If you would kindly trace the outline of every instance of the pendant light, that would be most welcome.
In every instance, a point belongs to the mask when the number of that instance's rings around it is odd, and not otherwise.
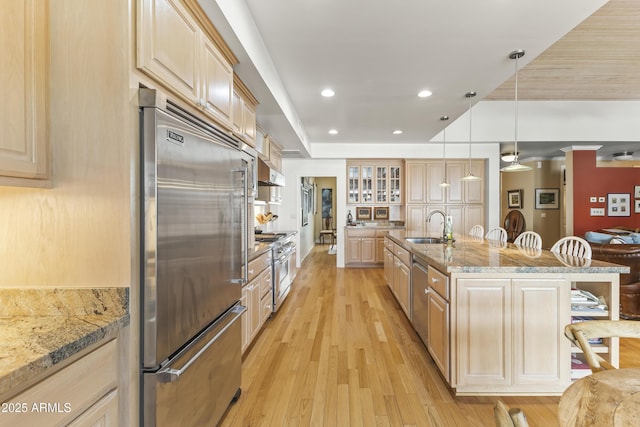
[[[445,150],[446,142],[446,125],[443,131],[443,154],[444,170],[443,179],[441,183],[440,184],[441,187],[449,187],[450,185],[447,181],[447,169],[446,154]],[[444,115],[439,119],[443,122],[449,120],[448,116]]]
[[[476,92],[470,91],[465,94],[465,97],[469,99],[469,159],[468,172],[465,177],[461,178],[462,181],[478,181],[482,178],[476,176],[472,173],[471,164],[471,156],[472,134],[472,98],[476,96]]]
[[[515,103],[514,101],[515,109],[515,120],[514,143],[514,160],[507,166],[501,169],[502,172],[513,172],[528,171],[532,169],[530,167],[519,163],[518,156],[518,59],[525,55],[525,51],[521,49],[513,51],[509,54],[509,58],[515,60]]]

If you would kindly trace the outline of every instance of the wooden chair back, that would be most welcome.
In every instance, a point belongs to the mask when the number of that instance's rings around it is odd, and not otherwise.
[[[482,238],[484,237],[484,227],[481,225],[477,224],[473,226],[469,232],[469,235],[473,237]]]
[[[583,351],[586,362],[591,369],[592,373],[616,368],[596,353],[589,341],[590,339],[599,338],[621,337],[626,338],[640,338],[640,322],[629,320],[590,320],[566,325],[564,331],[565,336],[575,345]]]
[[[541,236],[537,233],[533,231],[525,231],[517,236],[513,244],[520,246],[533,248],[538,249],[542,249],[542,240]]]
[[[591,247],[587,241],[577,236],[568,236],[558,240],[551,248],[549,251],[569,255],[590,259],[592,255]]]
[[[508,408],[507,406],[502,400],[498,400],[494,408],[494,413],[496,425],[498,427],[529,427],[524,412],[519,408]]]

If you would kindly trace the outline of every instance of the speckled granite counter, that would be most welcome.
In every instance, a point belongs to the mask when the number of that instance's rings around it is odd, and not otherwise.
[[[20,389],[23,385],[52,367],[97,342],[116,335],[119,329],[129,324],[128,289],[123,288],[75,289],[70,288],[58,289],[37,288],[39,289],[0,289],[0,396],[8,395],[10,391]]]
[[[522,248],[509,243],[505,243],[483,239],[475,239],[468,236],[457,236],[454,242],[450,244],[413,244],[407,241],[404,237],[412,237],[409,233],[393,230],[388,234],[391,239],[431,265],[443,272],[452,273],[629,273],[629,267],[604,262],[557,254],[548,251],[529,248]]]

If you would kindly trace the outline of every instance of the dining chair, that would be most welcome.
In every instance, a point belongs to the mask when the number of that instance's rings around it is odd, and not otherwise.
[[[469,234],[469,235],[473,237],[482,238],[484,235],[484,228],[482,225],[476,224],[470,229]]]
[[[514,244],[518,246],[531,247],[529,248],[542,249],[542,240],[541,236],[537,233],[533,231],[524,231],[515,238]]]
[[[528,423],[524,412],[519,408],[508,408],[506,404],[501,400],[499,398],[494,407],[494,412],[496,427],[528,427]]]
[[[492,240],[504,242],[507,242],[507,233],[505,229],[501,227],[494,227],[488,231],[485,237],[488,240]]]
[[[577,236],[568,236],[558,240],[551,248],[550,251],[562,254],[575,256],[590,259],[592,255],[591,247],[587,241]]]
[[[640,322],[631,320],[589,320],[576,323],[572,323],[565,326],[564,331],[565,336],[584,353],[585,360],[593,373],[606,370],[618,369],[596,353],[594,347],[589,343],[589,339],[618,337],[627,338],[640,338]]]

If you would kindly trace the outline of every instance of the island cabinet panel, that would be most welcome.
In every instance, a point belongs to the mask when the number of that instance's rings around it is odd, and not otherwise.
[[[559,308],[569,307],[568,291],[569,285],[565,280],[545,279],[513,279],[513,302],[514,384],[563,384],[568,380],[566,367],[570,362],[570,343],[564,336],[563,332],[564,326],[570,322],[568,310]]]
[[[49,49],[46,2],[31,0],[14,0],[2,2],[3,12],[0,16],[0,24],[6,37],[2,38],[3,59],[0,63],[0,77],[3,83],[4,101],[0,107],[0,113],[3,135],[0,139],[0,185],[50,186],[46,180],[49,176],[49,142],[47,130],[47,60]]]
[[[479,385],[488,388],[498,385],[503,386],[512,384],[511,363],[512,355],[511,284],[510,279],[457,279],[457,365],[458,369],[457,386]]]
[[[434,361],[447,382],[450,382],[450,327],[449,316],[450,310],[449,303],[437,293],[431,289],[427,296],[427,311],[428,325],[427,323],[428,335],[427,348]]]

